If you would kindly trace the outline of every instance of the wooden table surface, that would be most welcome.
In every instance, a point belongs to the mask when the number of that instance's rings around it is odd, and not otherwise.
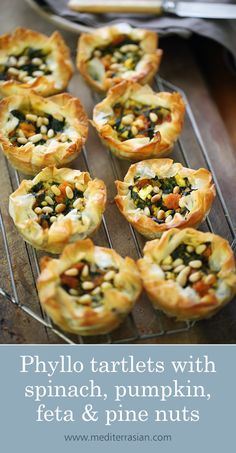
[[[161,46],[165,51],[160,73],[161,77],[183,90],[191,107],[202,142],[200,144],[194,133],[191,123],[191,118],[187,117],[181,141],[175,148],[173,155],[175,160],[186,161],[194,168],[206,165],[202,146],[207,155],[207,160],[221,189],[233,226],[236,226],[236,213],[235,204],[236,182],[235,174],[236,156],[223,121],[210,94],[209,89],[194,58],[189,42],[176,37],[172,37],[161,41]],[[111,341],[118,342],[128,337],[128,342],[134,342],[134,336],[139,333],[138,343],[236,343],[236,300],[231,303],[212,319],[199,322],[190,328],[183,324],[178,324],[153,310],[149,301],[143,294],[134,310],[132,320],[131,318],[109,338],[105,337],[82,340],[86,342],[104,342]],[[0,238],[1,262],[0,284],[10,295],[18,297],[19,301],[34,311],[38,316],[42,316],[34,281],[37,271],[33,249],[27,246],[16,231],[8,213],[8,196],[17,185],[16,175],[1,153],[0,157],[1,185],[1,210],[6,234],[5,238]],[[104,179],[108,188],[108,204],[105,216],[106,227],[110,232],[113,247],[123,256],[127,253],[134,258],[138,258],[138,251],[144,244],[143,238],[136,234],[136,249],[133,233],[114,205],[113,200],[115,194],[114,181],[116,175],[123,176],[127,170],[128,164],[111,157],[98,140],[95,132],[91,127],[87,147],[87,162],[82,155],[73,166],[84,170],[88,162],[92,174]],[[64,341],[50,330],[15,306],[5,298],[1,296],[0,326],[0,343],[58,343]],[[1,33],[7,32],[18,26],[24,26],[49,34],[53,31],[54,27],[37,16],[23,1],[11,0],[2,0],[1,5],[0,27]],[[208,224],[204,222],[203,229],[213,226],[214,231],[223,235],[232,242],[233,237],[219,199],[217,199],[210,214]],[[90,117],[95,98],[76,72],[69,87],[70,91],[81,99]],[[93,239],[99,245],[107,245],[106,230],[103,225]],[[77,36],[66,32],[62,32],[65,39],[75,56]],[[13,291],[9,266],[10,259],[16,286],[16,293]],[[82,342],[81,338],[70,337],[73,342]],[[5,252],[6,240],[9,248],[9,258]],[[133,321],[136,325],[135,331]]]

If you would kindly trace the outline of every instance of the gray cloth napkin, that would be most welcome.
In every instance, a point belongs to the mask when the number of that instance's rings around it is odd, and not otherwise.
[[[177,34],[187,38],[194,33],[211,38],[226,47],[233,55],[236,59],[236,20],[222,20],[187,18],[180,18],[176,16],[169,15],[157,16],[153,14],[128,14],[91,14],[74,12],[67,7],[68,0],[44,0],[43,3],[48,5],[53,12],[69,20],[91,27],[95,27],[122,22],[127,22],[131,25],[139,27],[143,27],[157,31],[162,36]],[[221,2],[228,2],[225,0],[221,0]]]

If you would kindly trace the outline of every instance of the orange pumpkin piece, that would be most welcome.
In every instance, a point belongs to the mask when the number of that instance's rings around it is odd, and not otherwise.
[[[78,280],[76,278],[62,274],[61,277],[61,283],[68,286],[69,287],[74,289],[78,288]]]
[[[209,288],[210,290],[210,285],[209,285],[205,283],[201,280],[192,285],[193,288],[200,296],[201,297],[205,296],[208,292]]]
[[[175,210],[179,208],[179,201],[181,197],[181,195],[179,194],[172,194],[174,193],[167,195],[163,201],[163,204],[169,209],[175,209]]]
[[[25,133],[24,134],[27,138],[35,134],[35,129],[34,125],[29,123],[24,122],[23,121],[20,125],[21,130]]]

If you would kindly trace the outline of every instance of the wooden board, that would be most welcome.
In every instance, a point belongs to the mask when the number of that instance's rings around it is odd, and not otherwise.
[[[235,200],[236,182],[234,174],[236,159],[230,144],[223,124],[211,99],[193,58],[187,43],[177,38],[164,40],[164,58],[160,74],[168,83],[159,78],[155,89],[173,90],[176,86],[187,95],[188,111],[182,136],[176,145],[172,157],[183,164],[196,168],[209,166],[219,187],[219,194],[208,218],[200,229],[207,230],[211,229],[225,237],[232,243],[234,238],[234,227],[236,220]],[[0,169],[2,190],[0,204],[5,235],[0,236],[1,265],[0,286],[21,303],[25,311],[17,307],[5,297],[0,297],[1,304],[0,323],[0,343],[55,343],[67,341],[63,334],[59,337],[50,327],[50,321],[43,316],[37,296],[35,285],[38,269],[37,260],[43,253],[37,253],[23,241],[17,232],[8,214],[8,196],[18,185],[18,175],[8,164],[1,153],[0,158]],[[233,301],[211,320],[199,322],[192,326],[185,323],[178,323],[158,312],[154,311],[146,296],[142,294],[132,313],[121,327],[109,336],[86,338],[68,335],[68,341],[79,343],[134,343],[236,343],[236,305]],[[85,148],[79,157],[71,166],[82,170],[89,169],[91,175],[104,179],[108,190],[108,202],[103,223],[93,239],[97,245],[112,246],[123,256],[128,255],[136,259],[140,256],[145,240],[131,228],[119,212],[114,203],[115,189],[114,180],[123,178],[129,166],[128,162],[118,160],[110,154],[100,142],[94,129],[90,127],[89,137]],[[80,98],[90,118],[94,104],[100,99],[90,91],[76,71],[68,91]],[[26,8],[17,3],[17,9],[21,11],[20,19],[32,26],[33,12],[27,12],[28,20],[23,14]],[[49,33],[51,27],[37,19],[37,28]],[[66,40],[70,43],[74,54],[76,41],[74,36],[66,34]],[[28,314],[26,310],[32,310],[36,317],[44,320],[45,326]]]

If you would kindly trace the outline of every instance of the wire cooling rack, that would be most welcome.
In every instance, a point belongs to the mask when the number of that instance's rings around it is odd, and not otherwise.
[[[15,267],[12,259],[7,230],[9,228],[6,216],[0,210],[0,221],[2,240],[2,247],[5,253],[4,262],[8,269],[8,274],[10,281],[10,291],[0,287],[0,295],[13,304],[46,328],[46,330],[56,335],[59,341],[71,344],[96,343],[117,344],[141,342],[155,339],[158,344],[158,338],[162,336],[162,344],[170,334],[176,334],[190,330],[195,322],[178,322],[167,317],[158,310],[154,310],[151,304],[143,294],[131,313],[121,327],[111,334],[93,337],[84,337],[67,334],[54,325],[41,307],[38,298],[32,305],[32,299],[29,297],[22,300],[22,294],[19,295],[19,282],[15,280]],[[177,87],[158,76],[155,80],[155,90],[160,91],[180,91],[186,103],[186,115],[184,131],[175,146],[172,156],[175,161],[179,161],[185,166],[194,168],[205,167],[211,171],[217,190],[217,196],[211,211],[201,227],[203,231],[214,232],[223,236],[228,239],[233,249],[235,249],[236,243],[235,229],[227,208],[225,200],[220,188],[213,168],[209,159],[191,109],[184,93]],[[39,273],[39,258],[41,254],[28,244],[24,243],[26,260],[31,270],[32,286],[35,297],[37,297],[36,289],[36,280]],[[123,179],[129,164],[119,160],[105,150],[100,151],[108,154],[110,179]],[[144,243],[144,239],[129,225],[130,240],[121,233],[120,242],[129,240],[128,250],[133,250],[133,256],[137,258],[141,256]],[[102,246],[114,247],[113,234],[110,229],[111,222],[106,220],[106,211],[103,217],[100,232],[102,236]],[[89,144],[84,148],[77,167],[90,172],[91,176],[95,176],[90,162],[94,157]],[[6,161],[12,192],[16,189],[20,183],[21,178],[17,171],[13,170]],[[100,100],[97,95],[91,94],[94,104]],[[127,222],[123,218],[121,222]]]

